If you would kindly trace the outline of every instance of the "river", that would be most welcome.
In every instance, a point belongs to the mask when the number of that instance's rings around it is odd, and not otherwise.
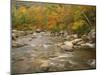
[[[42,33],[38,33],[28,34],[28,35],[17,38],[16,42],[20,43],[25,45],[18,47],[12,47],[11,52],[11,70],[13,74],[26,73],[33,73],[48,72],[63,71],[80,70],[91,69],[95,69],[96,67],[96,65],[94,65],[96,61],[96,51],[97,50],[88,48],[82,49],[84,48],[75,49],[71,52],[62,50],[60,47],[56,46],[56,44],[64,41],[64,38],[62,37],[52,36],[46,35],[46,33],[44,32],[40,32]]]

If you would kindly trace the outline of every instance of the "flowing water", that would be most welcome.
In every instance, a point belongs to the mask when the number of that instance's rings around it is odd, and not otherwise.
[[[88,48],[86,49],[75,49],[71,52],[65,51],[60,48],[61,47],[56,46],[56,44],[64,41],[62,37],[57,37],[46,35],[46,33],[38,33],[34,34],[30,34],[25,36],[19,37],[16,41],[21,44],[26,44],[20,47],[13,47],[11,51],[11,58],[12,56],[11,62],[11,66],[12,74],[25,73],[29,73],[46,72],[62,71],[79,70],[90,69],[94,69],[96,68],[95,64],[96,56],[96,51],[97,50]]]

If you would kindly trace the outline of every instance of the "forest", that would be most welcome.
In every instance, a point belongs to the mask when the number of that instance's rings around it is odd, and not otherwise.
[[[22,5],[18,6],[18,3],[15,4],[13,4],[12,9],[12,27],[18,30],[31,30],[33,31],[37,29],[45,30],[50,31],[56,32],[60,32],[61,30],[66,31],[69,33],[76,33],[80,35],[80,34],[84,34],[89,32],[90,30],[94,28],[95,30],[96,22],[96,7],[94,6],[82,5],[84,6],[76,5],[72,5],[68,4],[70,5],[62,4],[57,4],[51,3],[53,4],[47,3],[32,3],[34,4],[30,6],[27,4],[26,6],[24,2]]]

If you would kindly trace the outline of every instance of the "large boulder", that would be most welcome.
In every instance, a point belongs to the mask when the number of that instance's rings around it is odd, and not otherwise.
[[[74,48],[81,48],[81,44],[82,44],[86,43],[82,40],[83,41],[79,41],[72,44],[74,44]]]
[[[67,46],[73,47],[73,45],[71,41],[66,41],[63,43]]]
[[[68,41],[65,41],[63,45],[61,45],[61,48],[66,51],[72,51],[73,47],[73,46],[72,42]]]
[[[68,51],[72,51],[73,47],[73,46],[72,42],[68,41],[63,42],[65,43],[62,43],[54,44],[59,47],[63,50]]]

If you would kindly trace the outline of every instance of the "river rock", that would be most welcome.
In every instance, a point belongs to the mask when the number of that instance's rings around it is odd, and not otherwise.
[[[38,34],[35,32],[31,35],[36,36]]]
[[[17,43],[19,42],[12,41],[12,47],[18,48],[19,47],[25,46],[25,44]]]
[[[41,29],[36,29],[36,32],[39,33],[41,32]]]
[[[78,38],[78,35],[77,34],[73,34],[72,36],[74,39]]]
[[[57,46],[66,51],[72,51],[73,47],[73,44],[71,42],[67,42],[67,41],[63,43],[54,44]]]
[[[63,43],[67,46],[73,47],[73,45],[71,41],[66,41]]]
[[[71,35],[67,35],[66,38],[68,40],[73,40],[78,38],[78,35],[77,34],[73,34]]]
[[[68,41],[65,41],[63,45],[59,46],[62,47],[60,48],[66,51],[72,51],[73,47],[73,46],[72,42]]]
[[[64,36],[64,31],[60,31],[59,34],[60,36]]]
[[[89,43],[85,43],[80,45],[83,47],[88,48],[95,48],[95,44],[93,43],[94,44]]]
[[[82,41],[82,39],[78,38],[80,39],[75,39],[71,41],[73,44],[77,44],[77,43]]]
[[[45,36],[51,36],[51,34],[48,30],[45,34]]]
[[[76,44],[80,46],[80,45],[85,43],[83,40],[82,41],[78,41]]]
[[[82,40],[86,41],[84,42],[89,42],[89,37],[88,36],[84,34],[84,35],[81,36]]]
[[[12,30],[12,34],[13,33],[17,32],[17,30]]]
[[[13,32],[12,34],[12,40],[16,40],[17,37],[16,36]]]
[[[12,37],[16,37],[17,38],[23,36],[27,35],[26,34],[26,32],[24,31],[12,30]]]
[[[96,40],[96,34],[95,30],[92,29],[88,34],[88,37],[90,41],[95,42]]]
[[[24,31],[24,35],[34,34],[33,33],[33,31],[29,31],[31,30],[27,31]]]
[[[72,46],[62,45],[61,48],[62,49],[66,51],[72,51],[73,47],[72,49]]]

